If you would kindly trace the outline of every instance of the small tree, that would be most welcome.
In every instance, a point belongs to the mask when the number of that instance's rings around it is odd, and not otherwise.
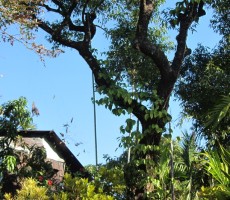
[[[15,194],[16,190],[20,188],[20,182],[26,177],[32,177],[36,178],[40,175],[44,176],[44,178],[50,178],[54,175],[54,171],[51,164],[45,161],[46,157],[46,152],[42,149],[35,146],[31,147],[27,146],[18,135],[18,131],[23,130],[34,128],[31,115],[27,108],[27,102],[25,98],[22,97],[17,100],[10,101],[4,104],[0,108],[0,136],[1,134],[0,143],[0,156],[1,164],[0,162],[1,176],[2,177],[1,184],[1,194],[7,192]],[[26,150],[30,152],[20,151],[15,150],[17,143]]]

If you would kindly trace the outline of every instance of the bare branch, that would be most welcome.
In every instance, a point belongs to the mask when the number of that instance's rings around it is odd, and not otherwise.
[[[85,17],[86,11],[85,13],[86,9],[86,8],[89,2],[89,0],[86,0],[86,1],[83,8],[82,13],[82,23],[85,24]]]
[[[52,8],[49,6],[45,4],[37,4],[42,7],[43,7],[48,11],[49,11],[61,14],[61,12],[59,8],[57,9]]]
[[[60,0],[52,0],[53,3],[57,5],[57,6],[63,10],[64,9],[64,5],[62,4]]]
[[[77,0],[73,0],[72,3],[72,4],[69,9],[68,12],[70,15],[76,7],[78,3],[78,1]]]

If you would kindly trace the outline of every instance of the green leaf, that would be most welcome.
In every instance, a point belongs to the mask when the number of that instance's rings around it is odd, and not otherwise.
[[[130,97],[128,100],[128,104],[131,105],[132,101],[132,99]]]
[[[128,114],[132,113],[133,109],[134,108],[129,107],[127,110]]]
[[[6,156],[3,162],[6,166],[7,170],[11,173],[13,172],[16,166],[16,157],[14,156]]]
[[[145,114],[144,119],[147,121],[149,118],[149,114]]]

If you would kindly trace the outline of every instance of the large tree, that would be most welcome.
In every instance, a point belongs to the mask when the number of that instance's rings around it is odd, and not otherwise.
[[[221,100],[223,95],[229,95],[230,88],[229,85],[230,72],[229,67],[230,62],[229,55],[229,51],[222,46],[219,47],[212,52],[211,52],[206,48],[202,46],[199,46],[190,57],[186,59],[182,73],[182,77],[180,82],[178,82],[178,86],[176,92],[182,101],[183,108],[185,113],[191,116],[195,119],[194,124],[195,129],[200,135],[204,136],[207,141],[210,145],[216,144],[216,142],[221,142],[222,144],[229,145],[229,118],[226,118],[220,122],[216,128],[210,124],[210,126],[206,127],[206,122],[211,118],[210,112],[217,103]]]
[[[41,29],[48,34],[48,39],[53,45],[54,49],[60,46],[68,47],[76,50],[86,62],[92,71],[94,75],[98,91],[106,96],[100,103],[104,104],[116,114],[120,114],[125,111],[129,113],[133,113],[141,123],[142,131],[136,138],[138,147],[134,154],[134,158],[139,161],[132,165],[128,165],[127,171],[133,170],[132,173],[125,173],[127,183],[129,199],[148,199],[148,195],[154,190],[151,183],[144,181],[148,177],[154,176],[152,170],[154,165],[153,161],[157,161],[157,147],[159,143],[166,124],[170,119],[167,113],[170,96],[180,73],[182,63],[184,59],[190,52],[186,44],[188,32],[191,26],[198,21],[201,16],[205,15],[204,6],[206,1],[202,0],[186,0],[176,3],[175,9],[165,11],[166,17],[166,24],[159,16],[159,6],[165,2],[162,0],[135,0],[131,1],[109,0],[51,0],[31,1],[23,0],[15,1],[11,0],[7,1],[2,0],[1,3],[3,13],[11,9],[15,12],[9,17],[12,22],[24,23],[25,19],[31,21],[33,25],[31,28]],[[99,27],[104,29],[112,42],[108,53],[104,54],[105,60],[102,60],[93,47],[92,42]],[[163,27],[177,28],[175,55],[170,62],[166,54],[167,49],[167,44],[164,39],[164,33],[165,29],[157,29],[156,25]],[[128,80],[139,89],[130,91],[125,84]],[[133,124],[133,120],[128,120],[126,129],[128,132]],[[11,6],[19,6],[18,10]],[[137,73],[139,78],[135,77]],[[156,22],[156,18],[160,20]]]
[[[230,88],[229,84],[230,74],[230,69],[229,67],[230,63],[229,44],[230,26],[229,11],[230,7],[228,1],[222,0],[224,1],[213,1],[211,5],[212,5],[214,15],[211,21],[211,25],[216,32],[220,34],[222,37],[219,43],[215,48],[211,50],[206,47],[199,45],[193,53],[193,54],[186,58],[182,68],[180,81],[178,81],[178,87],[176,87],[176,93],[181,100],[185,113],[191,116],[195,119],[194,124],[196,131],[207,139],[208,145],[215,145],[218,143],[228,146],[230,144],[229,131],[229,117],[225,117],[217,126],[209,119],[213,117],[210,113],[217,104],[220,104],[219,109],[223,103],[223,95],[227,99],[229,95]],[[224,111],[214,113],[218,116],[222,115]],[[210,121],[209,126],[206,126],[208,121]]]

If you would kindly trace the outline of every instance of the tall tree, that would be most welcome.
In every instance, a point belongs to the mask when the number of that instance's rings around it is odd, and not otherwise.
[[[16,19],[30,19],[37,22],[35,27],[45,31],[48,35],[49,41],[53,43],[55,48],[61,45],[67,47],[77,50],[93,72],[99,93],[106,95],[106,99],[100,103],[105,103],[108,108],[119,114],[126,111],[135,115],[142,125],[142,129],[141,133],[137,139],[138,147],[134,157],[141,162],[136,162],[134,169],[132,164],[126,169],[133,170],[133,174],[127,177],[127,183],[130,199],[148,199],[148,195],[154,188],[150,183],[146,183],[143,179],[150,175],[153,167],[153,161],[157,161],[157,148],[166,124],[170,119],[167,112],[170,96],[180,73],[182,63],[184,59],[190,52],[186,44],[187,35],[190,27],[193,23],[198,21],[201,16],[205,15],[204,6],[205,0],[186,0],[177,2],[175,8],[167,13],[168,20],[173,28],[177,28],[178,33],[176,39],[176,44],[175,55],[171,63],[166,55],[165,45],[161,45],[162,34],[160,30],[151,35],[151,28],[155,23],[153,19],[157,16],[159,7],[164,1],[148,0],[121,1],[119,0],[98,0],[94,1],[88,0],[61,0],[29,1],[19,0],[17,5],[23,5],[28,12],[25,16],[20,9],[16,11]],[[92,46],[92,41],[96,33],[99,21],[103,21],[101,25],[110,32],[111,23],[114,24],[118,45],[123,44],[128,47],[128,52],[132,48],[132,59],[137,55],[144,60],[126,60],[131,63],[123,62],[127,77],[131,80],[135,71],[130,73],[129,67],[139,66],[135,69],[139,73],[146,70],[150,71],[148,84],[151,84],[151,78],[155,79],[152,89],[154,92],[143,93],[137,92],[129,92],[126,86],[117,81],[117,75],[107,62],[100,60]],[[2,1],[3,8],[9,9],[12,1]],[[124,36],[127,33],[129,41],[124,44]],[[119,15],[126,15],[128,20],[123,21]],[[116,57],[111,56],[112,50],[107,58],[113,58],[116,62]],[[129,120],[126,124],[133,125],[133,121]],[[129,181],[132,177],[134,181]],[[115,37],[114,31],[112,36]],[[40,15],[41,12],[45,14]]]
[[[217,129],[213,129],[213,126],[206,127],[206,121],[210,119],[210,112],[215,105],[222,99],[222,95],[228,96],[230,89],[229,85],[230,73],[229,65],[230,63],[229,50],[226,49],[225,46],[221,45],[211,53],[206,47],[200,46],[196,49],[192,55],[187,58],[185,62],[181,73],[182,75],[177,87],[176,88],[176,92],[179,97],[182,101],[182,104],[184,108],[184,112],[195,118],[194,126],[198,132],[206,138],[210,145],[214,142],[218,140],[223,144],[228,145],[230,141],[229,140],[229,118],[226,118],[219,123]]]
[[[210,145],[217,144],[217,140],[224,145],[229,145],[230,142],[229,137],[229,118],[225,118],[218,125],[218,127],[210,126],[206,127],[206,121],[214,116],[209,114],[211,109],[221,100],[223,95],[228,97],[230,89],[229,85],[230,71],[229,67],[230,63],[229,50],[229,37],[230,33],[229,24],[230,26],[229,11],[230,7],[228,1],[222,1],[214,0],[209,2],[213,10],[213,17],[211,20],[211,25],[215,31],[222,36],[222,38],[217,47],[212,50],[209,49],[200,45],[197,48],[191,56],[187,57],[182,68],[181,76],[176,92],[182,102],[185,112],[195,118],[195,122],[194,125],[197,131],[204,136]],[[209,98],[211,94],[212,98]]]
[[[216,32],[221,34],[223,37],[223,41],[225,41],[225,43],[229,44],[230,40],[229,36],[230,32],[230,28],[229,11],[229,2],[226,0],[221,0],[223,1],[217,0],[211,0],[210,2],[212,7],[214,11],[213,17],[211,21],[211,24],[213,28]]]

